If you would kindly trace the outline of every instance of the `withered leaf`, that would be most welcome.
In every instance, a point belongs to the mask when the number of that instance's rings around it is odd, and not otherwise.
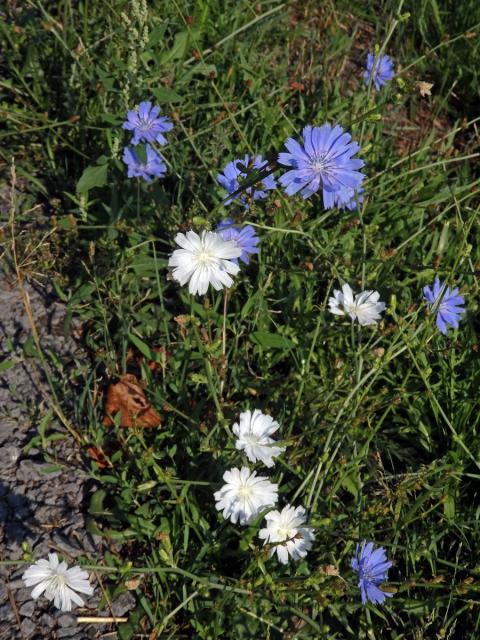
[[[431,90],[433,86],[433,83],[431,83],[424,81],[419,81],[417,82],[416,83],[416,87],[419,91],[420,95],[423,97],[430,96],[431,94]]]
[[[101,448],[91,446],[87,448],[87,453],[91,459],[95,461],[97,465],[100,469],[108,468],[112,468],[112,464],[105,454]]]
[[[105,425],[110,426],[114,424],[112,417],[115,417],[119,412],[121,416],[120,426],[125,427],[154,427],[159,426],[161,421],[159,415],[146,399],[144,392],[135,376],[131,374],[127,374],[122,377],[118,383],[110,385],[107,392],[105,407],[105,413],[103,421]]]
[[[323,565],[322,570],[326,575],[333,576],[338,576],[340,575],[338,569],[333,565]]]
[[[137,576],[125,581],[125,585],[128,590],[134,590],[138,588],[142,581],[143,575],[142,573],[140,576]]]

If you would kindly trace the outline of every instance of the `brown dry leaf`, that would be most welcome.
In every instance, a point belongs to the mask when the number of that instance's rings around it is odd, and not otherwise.
[[[383,347],[376,347],[378,348],[374,348],[371,353],[376,358],[381,358],[384,356],[385,350]]]
[[[293,81],[291,83],[290,81],[289,88],[292,90],[297,90],[300,92],[304,92],[305,90],[305,84]]]
[[[182,338],[184,338],[186,334],[185,328],[189,320],[188,316],[184,315],[179,315],[175,317],[174,316],[174,320],[179,326],[179,331]]]
[[[134,590],[138,588],[144,576],[142,574],[139,576],[137,576],[125,581],[125,585],[128,590]]]
[[[112,464],[105,454],[102,449],[93,446],[88,448],[87,449],[87,453],[91,459],[95,461],[97,465],[100,469],[108,468],[112,468]]]
[[[300,263],[300,265],[304,270],[312,272],[313,270],[314,272],[314,264],[311,262],[308,261]]]
[[[120,427],[155,427],[160,425],[160,417],[146,399],[144,392],[135,376],[131,374],[127,374],[122,377],[118,383],[109,385],[105,406],[105,415],[103,421],[105,425],[110,426],[114,424],[110,416],[114,417],[120,411],[121,417]]]
[[[431,90],[433,86],[433,83],[431,83],[423,81],[419,81],[417,82],[416,83],[416,87],[419,91],[420,95],[423,97],[430,96],[431,94]]]
[[[336,576],[338,577],[340,575],[338,569],[333,565],[324,565],[322,568],[323,572],[327,575],[332,576]]]

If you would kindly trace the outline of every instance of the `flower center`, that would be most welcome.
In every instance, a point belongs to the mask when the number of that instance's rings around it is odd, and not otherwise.
[[[211,254],[207,251],[206,250],[202,250],[198,253],[197,257],[198,263],[201,266],[207,266],[212,262],[212,258]]]
[[[442,301],[439,306],[438,309],[439,312],[444,312],[449,310],[448,308],[449,304],[444,301]]]
[[[371,568],[364,560],[360,563],[360,567],[359,574],[360,578],[363,579],[368,582],[372,582],[374,581],[374,577],[372,574]]]
[[[356,314],[358,313],[358,307],[356,303],[355,302],[349,303],[344,302],[344,307],[347,313],[351,313]]]
[[[50,579],[49,581],[52,587],[52,588],[57,589],[65,585],[65,578],[63,574],[54,574]]]
[[[142,117],[139,118],[140,124],[140,129],[144,132],[148,131],[151,127],[151,120],[148,118],[140,118]]]
[[[320,154],[322,155],[317,155],[312,158],[311,165],[312,170],[316,172],[324,172],[328,170],[328,163],[327,154]]]
[[[251,489],[248,485],[244,485],[239,488],[238,493],[239,497],[246,499],[247,498],[251,495]]]

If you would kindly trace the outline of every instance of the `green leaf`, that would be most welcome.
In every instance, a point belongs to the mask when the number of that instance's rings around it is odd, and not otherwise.
[[[141,484],[137,486],[137,491],[141,492],[145,492],[148,491],[154,487],[158,484],[156,480],[151,480]]]
[[[53,278],[51,282],[55,290],[55,292],[58,296],[63,302],[67,302],[68,301],[68,297],[61,287],[60,283],[57,279]]]
[[[281,349],[288,349],[294,346],[294,344],[291,340],[286,337],[279,334],[276,334],[265,331],[257,331],[250,334],[250,339],[253,343],[261,346],[266,348]]]
[[[92,517],[87,517],[86,519],[86,523],[85,527],[86,531],[92,534],[103,536],[104,534],[102,530],[98,528],[98,527]]]
[[[34,341],[33,336],[30,335],[27,339],[23,345],[23,354],[27,357],[38,357],[39,355]]]
[[[54,473],[58,471],[60,471],[64,468],[60,465],[56,464],[50,464],[52,465],[47,465],[40,468],[41,473],[47,474]]]
[[[50,408],[40,421],[38,428],[38,431],[42,441],[42,445],[45,450],[48,446],[48,442],[46,438],[46,434],[48,426],[49,426],[53,416],[53,410]]]
[[[114,126],[119,126],[125,120],[125,116],[122,117],[112,114],[105,113],[101,115],[101,119],[105,122]]]
[[[91,498],[88,513],[92,515],[100,515],[104,513],[103,503],[105,499],[107,493],[105,489],[102,489],[95,491]]]
[[[86,283],[78,288],[75,292],[70,299],[70,304],[73,305],[79,303],[83,303],[90,298],[91,294],[95,289],[95,284],[90,283]]]
[[[8,360],[6,359],[0,362],[0,373],[1,373],[7,370],[16,364],[15,363],[13,360]]]
[[[151,91],[158,103],[178,103],[183,101],[183,97],[181,96],[172,89],[164,87],[160,87],[151,89]]]
[[[85,169],[77,184],[77,193],[86,193],[91,189],[97,187],[103,187],[107,182],[107,176],[108,164],[101,164],[103,165],[90,166]]]
[[[185,30],[176,34],[173,46],[170,50],[162,55],[161,62],[163,64],[172,60],[180,60],[186,56],[190,48],[193,40],[194,42],[198,35],[198,31],[193,30],[190,32]]]
[[[139,338],[133,334],[128,333],[128,338],[141,353],[149,360],[160,363],[161,359],[160,355],[151,350],[149,346]]]
[[[183,79],[186,83],[193,75],[198,74],[205,76],[209,76],[212,75],[216,77],[218,73],[216,65],[212,64],[207,64],[203,62],[197,63]]]
[[[357,499],[359,490],[358,482],[358,478],[352,470],[350,473],[346,474],[341,478],[340,485],[345,489],[351,493],[355,499]]]
[[[445,498],[443,505],[444,513],[446,517],[449,521],[453,521],[455,517],[455,497],[452,493],[448,493]]]

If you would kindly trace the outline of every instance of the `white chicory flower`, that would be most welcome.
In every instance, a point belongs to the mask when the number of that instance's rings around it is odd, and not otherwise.
[[[376,324],[381,318],[381,314],[385,309],[387,305],[379,300],[380,295],[377,291],[367,290],[355,295],[355,298],[351,287],[347,284],[342,285],[342,291],[334,290],[334,296],[329,298],[329,308],[330,312],[336,315],[349,315],[353,321],[357,320],[361,326]]]
[[[174,251],[169,260],[168,266],[173,267],[172,276],[182,285],[188,283],[189,292],[194,295],[198,293],[202,295],[206,293],[210,284],[218,291],[224,287],[230,287],[233,283],[232,275],[236,275],[240,267],[231,260],[241,256],[242,249],[235,240],[223,240],[222,236],[218,233],[203,230],[200,236],[193,231],[189,231],[185,234],[179,233],[175,236],[175,241],[181,248]]]
[[[38,560],[25,571],[22,578],[28,588],[34,586],[31,594],[33,599],[37,599],[43,592],[47,599],[54,602],[54,606],[63,611],[72,611],[72,602],[79,606],[84,606],[84,601],[76,592],[92,595],[94,590],[88,579],[88,573],[77,565],[69,569],[64,561],[60,562],[56,553],[50,553],[48,560],[42,559]]]
[[[286,447],[274,446],[274,441],[270,436],[278,430],[280,425],[270,416],[263,413],[257,409],[252,412],[248,411],[241,413],[239,423],[235,423],[232,428],[234,433],[238,438],[235,445],[238,450],[244,450],[248,459],[252,462],[261,461],[268,467],[274,466],[274,462],[273,458],[281,454]]]
[[[264,540],[264,545],[268,543],[273,545],[269,553],[270,558],[276,551],[279,561],[283,564],[287,564],[290,556],[294,560],[298,560],[305,557],[315,538],[312,527],[304,526],[306,519],[305,511],[303,507],[295,507],[287,505],[281,511],[275,510],[266,514],[266,527],[259,531],[259,537]]]
[[[246,466],[240,469],[233,468],[225,472],[223,478],[226,484],[218,491],[214,495],[217,510],[222,511],[225,519],[230,519],[233,524],[238,521],[241,526],[249,523],[263,510],[276,504],[278,497],[278,485],[270,482],[267,477],[257,476],[255,471],[251,472]]]

